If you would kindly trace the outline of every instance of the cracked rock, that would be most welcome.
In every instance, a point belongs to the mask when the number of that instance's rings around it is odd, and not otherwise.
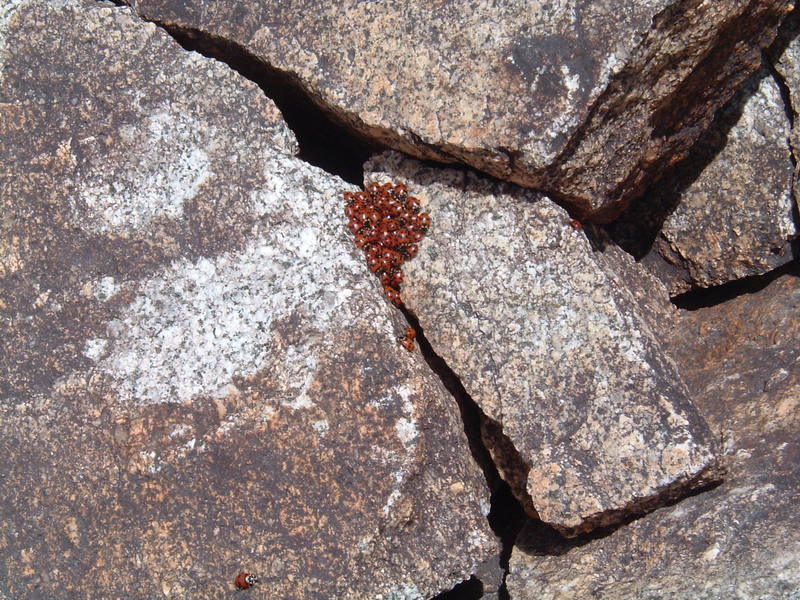
[[[524,532],[511,559],[507,583],[510,596],[516,600],[566,600],[571,598],[680,600],[740,598],[744,600],[794,600],[800,587],[800,527],[797,510],[800,499],[800,445],[798,435],[800,428],[800,355],[796,342],[800,333],[800,279],[786,275],[758,293],[745,295],[723,304],[685,314],[671,336],[668,345],[697,403],[716,435],[723,440],[724,460],[729,470],[725,482],[711,491],[686,499],[672,507],[658,510],[602,539],[595,540],[559,556],[532,555],[531,540]]]
[[[650,249],[641,246],[649,241],[631,239],[652,230],[659,231],[651,253],[642,261],[666,282],[673,296],[695,287],[710,287],[744,277],[762,274],[792,260],[792,242],[799,234],[793,217],[794,203],[792,188],[794,168],[789,144],[790,126],[778,84],[767,70],[763,68],[717,116],[714,125],[693,149],[690,157],[647,193],[612,230],[638,256]]]
[[[631,263],[618,271],[610,266],[623,259],[621,251],[594,252],[585,232],[571,227],[568,214],[547,198],[511,185],[484,180],[464,171],[433,169],[390,152],[374,158],[367,166],[371,180],[402,180],[420,198],[433,223],[420,248],[419,255],[405,266],[404,303],[415,314],[433,348],[453,370],[489,420],[484,432],[501,472],[530,513],[569,535],[611,523],[664,502],[703,483],[713,470],[715,443],[706,425],[693,406],[679,376],[665,356],[651,326],[667,313],[665,290],[651,279],[650,295],[663,297],[663,302],[644,301],[648,278],[640,278],[631,290],[625,278],[639,269]],[[662,320],[660,332],[668,328],[669,320]]]
[[[235,43],[271,67],[291,75],[332,117],[393,148],[424,158],[466,163],[502,179],[545,190],[571,204],[582,217],[611,219],[668,165],[684,154],[741,82],[760,65],[760,49],[771,42],[779,19],[789,10],[790,0],[671,0],[577,2],[566,0],[553,2],[518,0],[496,3],[475,0],[441,3],[392,3],[349,0],[326,6],[306,0],[265,3],[255,0],[225,0],[209,3],[187,3],[180,0],[142,0],[132,3],[143,17],[184,31],[214,47],[218,39]]]
[[[219,599],[233,592],[238,571],[256,572],[270,598],[429,598],[478,573],[497,575],[498,544],[485,519],[489,500],[484,478],[471,456],[456,405],[418,355],[407,353],[396,341],[406,323],[387,302],[347,232],[340,198],[351,186],[293,157],[295,142],[274,106],[257,88],[217,62],[186,52],[153,25],[143,24],[126,10],[92,2],[31,0],[9,3],[0,13],[0,162],[4,166],[0,247],[0,450],[4,467],[0,483],[0,596],[19,598],[94,597]]]

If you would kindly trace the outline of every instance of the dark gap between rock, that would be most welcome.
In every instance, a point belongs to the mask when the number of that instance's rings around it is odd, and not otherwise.
[[[761,291],[776,279],[784,275],[800,276],[800,257],[798,257],[798,240],[794,240],[793,245],[794,260],[764,274],[746,277],[719,285],[707,288],[697,288],[671,298],[675,306],[684,310],[694,310],[710,307],[728,301],[745,294],[751,294]]]
[[[513,476],[517,466],[524,463],[497,423],[487,417],[466,391],[458,378],[441,357],[437,355],[426,338],[417,318],[408,308],[401,306],[402,311],[417,334],[417,338],[423,357],[458,403],[473,456],[483,471],[492,494],[489,522],[494,533],[500,538],[502,547],[500,563],[505,575],[497,596],[501,600],[509,600],[505,582],[508,572],[510,556],[514,547],[520,547],[524,552],[543,555],[561,555],[573,548],[610,535],[615,531],[655,510],[674,505],[685,499],[713,489],[721,483],[721,479],[715,478],[693,489],[691,483],[678,489],[657,494],[651,498],[638,500],[630,506],[605,515],[614,523],[607,526],[599,526],[586,533],[568,537],[539,519],[527,515],[520,500],[512,492],[509,484],[503,481],[481,435],[482,429],[495,441],[495,445],[508,463],[508,472]],[[703,472],[694,481],[707,480],[707,473]],[[535,514],[535,505],[528,508]]]
[[[517,538],[515,546],[521,551],[529,555],[544,556],[560,556],[574,549],[611,535],[621,528],[633,522],[645,517],[653,511],[647,511],[646,513],[632,514],[611,526],[595,529],[590,532],[573,537],[567,537],[551,526],[538,519],[528,519],[524,524]],[[708,492],[721,485],[722,481],[714,481],[679,496],[658,506],[656,510],[672,506],[689,498]]]
[[[416,339],[423,357],[430,368],[440,379],[445,387],[455,400],[458,406],[472,455],[476,462],[483,472],[491,495],[488,519],[491,529],[500,540],[501,544],[500,566],[503,570],[503,580],[498,591],[498,599],[504,600],[508,599],[505,581],[508,571],[509,561],[515,540],[525,518],[525,514],[521,504],[512,493],[510,487],[500,476],[497,468],[481,436],[482,422],[488,418],[466,391],[462,383],[453,371],[434,350],[425,336],[417,318],[409,309],[401,305],[400,309],[416,333]],[[441,596],[449,600],[451,596]]]
[[[450,590],[437,595],[429,600],[480,600],[483,594],[483,586],[480,580],[473,576],[471,578],[460,583],[455,586]]]
[[[781,23],[775,40],[763,53],[763,68],[757,71],[745,81],[727,103],[718,109],[710,126],[696,141],[685,158],[666,170],[639,198],[633,200],[629,206],[617,219],[607,226],[608,233],[615,242],[638,261],[651,251],[666,219],[676,209],[682,194],[699,176],[705,168],[724,147],[730,130],[740,119],[744,106],[752,95],[756,93],[762,79],[769,76],[773,77],[781,90],[790,126],[794,123],[795,114],[791,104],[790,91],[774,67],[775,62],[800,32],[800,5],[796,5],[792,12]],[[795,221],[800,226],[795,202]],[[664,182],[675,182],[667,190]],[[790,148],[792,156],[795,161],[794,148]]]
[[[296,137],[300,150],[297,157],[348,182],[360,186],[363,181],[363,164],[371,155],[384,149],[382,145],[359,134],[317,103],[295,75],[278,69],[264,62],[238,44],[197,30],[154,22],[169,34],[185,49],[222,62],[247,79],[257,84],[279,109],[285,121]]]

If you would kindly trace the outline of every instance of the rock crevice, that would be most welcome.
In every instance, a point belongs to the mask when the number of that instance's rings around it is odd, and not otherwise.
[[[439,378],[458,406],[465,432],[473,458],[482,471],[491,494],[491,505],[488,517],[490,526],[501,543],[500,553],[498,563],[502,571],[502,577],[492,581],[496,573],[491,572],[481,580],[484,591],[489,594],[497,592],[502,600],[509,559],[518,533],[525,518],[525,511],[499,472],[497,463],[486,443],[485,429],[492,422],[465,390],[463,383],[431,345],[412,310],[402,305],[401,309],[409,324],[415,330],[420,352],[430,368]]]
[[[295,74],[278,68],[231,40],[200,30],[152,20],[151,21],[173,37],[183,48],[220,61],[247,79],[257,84],[268,98],[273,101],[280,111],[286,124],[296,137],[299,147],[298,158],[341,178],[349,183],[359,185],[363,179],[363,164],[371,154],[384,148],[381,143],[362,134],[360,128],[353,126],[335,110],[321,102],[319,96],[311,91]]]

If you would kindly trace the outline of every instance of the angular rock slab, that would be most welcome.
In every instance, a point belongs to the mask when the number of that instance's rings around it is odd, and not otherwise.
[[[661,228],[652,250],[656,255],[643,259],[669,285],[672,296],[696,287],[709,287],[744,277],[762,274],[792,260],[792,243],[799,233],[794,218],[795,204],[792,191],[794,168],[789,144],[790,128],[778,82],[763,68],[717,116],[714,124],[695,147],[687,160],[651,190],[613,229],[625,237],[642,229]],[[635,255],[645,250],[633,248]],[[698,164],[704,166],[698,175]]]
[[[8,4],[0,22],[0,150],[2,157],[0,211],[0,275],[5,281],[4,309],[26,313],[35,305],[26,322],[4,330],[0,343],[4,354],[25,362],[10,365],[0,394],[48,390],[54,381],[72,368],[87,364],[79,340],[67,340],[67,331],[79,323],[88,328],[92,322],[83,299],[92,296],[91,289],[65,299],[58,290],[78,289],[86,283],[87,273],[110,277],[105,294],[114,293],[114,281],[140,277],[183,255],[209,255],[242,246],[252,225],[251,202],[232,181],[248,181],[262,154],[295,153],[296,143],[275,105],[255,86],[222,65],[184,51],[152,24],[144,24],[125,11],[79,2],[17,2]],[[39,338],[39,346],[29,347],[29,338]],[[18,356],[28,346],[28,357]]]
[[[340,197],[347,184],[290,156],[293,141],[268,99],[221,64],[185,52],[160,31],[131,17],[127,10],[90,3],[16,2],[3,17],[2,108],[19,120],[0,119],[4,173],[2,304],[0,437],[3,471],[0,480],[0,596],[15,598],[220,598],[235,594],[233,579],[240,570],[258,573],[263,583],[251,593],[286,598],[428,598],[477,573],[491,584],[499,549],[486,520],[488,494],[483,476],[471,456],[455,404],[417,354],[409,354],[396,341],[405,322],[386,301],[348,234]]]
[[[714,442],[706,425],[691,404],[678,374],[664,357],[657,338],[651,331],[642,310],[626,283],[606,266],[607,257],[595,255],[583,231],[572,228],[567,213],[548,199],[513,186],[483,180],[462,171],[432,169],[396,154],[383,154],[367,165],[373,180],[395,179],[407,182],[412,194],[418,195],[433,224],[416,257],[405,266],[406,281],[401,291],[406,306],[416,314],[433,348],[460,378],[467,392],[496,425],[489,430],[496,461],[530,513],[569,534],[604,525],[694,487],[714,463]],[[503,464],[516,450],[519,460]]]
[[[800,280],[787,275],[757,294],[742,296],[727,303],[687,313],[671,337],[672,352],[700,408],[717,435],[723,440],[725,459],[729,471],[725,483],[708,492],[684,500],[674,507],[658,510],[602,538],[558,556],[531,555],[543,549],[526,545],[529,541],[523,533],[512,556],[507,584],[511,597],[520,600],[549,600],[590,597],[611,600],[637,598],[695,600],[756,599],[795,600],[800,589],[800,532],[797,506],[800,499],[800,355],[796,342],[800,333]],[[569,548],[549,549],[561,553]]]
[[[718,0],[714,2],[656,0],[619,2],[523,1],[488,3],[476,0],[443,3],[381,3],[350,0],[325,7],[307,0],[265,4],[256,0],[189,3],[178,0],[141,0],[131,3],[144,18],[182,29],[213,50],[219,38],[236,44],[261,61],[290,76],[336,119],[391,147],[423,158],[466,163],[503,179],[545,190],[569,202],[580,215],[610,219],[666,165],[686,151],[740,82],[760,64],[760,48],[770,43],[779,19],[790,9],[790,0]]]

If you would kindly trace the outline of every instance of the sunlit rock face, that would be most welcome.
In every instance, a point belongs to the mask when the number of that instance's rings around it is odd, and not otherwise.
[[[3,457],[0,597],[219,598],[232,592],[239,571],[256,573],[269,594],[287,598],[429,598],[477,574],[496,588],[498,547],[487,520],[489,490],[470,452],[455,403],[420,357],[396,341],[406,325],[369,272],[346,227],[341,194],[355,187],[294,157],[296,142],[270,99],[223,64],[185,51],[155,25],[142,23],[127,10],[89,1],[11,3],[2,13],[0,155],[3,166],[0,259],[1,392],[0,447]]]
[[[432,226],[415,259],[406,265],[403,296],[406,306],[415,313],[431,345],[460,378],[466,390],[493,423],[483,434],[503,474],[531,514],[570,535],[612,523],[701,484],[714,462],[714,438],[692,404],[679,375],[665,356],[651,316],[661,310],[641,303],[627,277],[649,281],[619,250],[594,251],[585,231],[576,228],[566,212],[544,196],[459,171],[429,167],[396,154],[384,154],[368,163],[371,179],[397,178],[406,181],[432,219]],[[666,299],[666,290],[652,280],[649,295]],[[514,449],[510,455],[504,436]]]
[[[759,66],[761,48],[774,38],[774,27],[791,6],[789,0],[719,0],[715,2],[657,0],[576,2],[572,0],[489,2],[482,0],[418,3],[364,2],[353,0],[323,6],[309,0],[270,3],[236,0],[189,4],[176,0],[141,0],[132,4],[143,17],[179,29],[218,52],[229,41],[280,72],[287,73],[336,119],[396,149],[424,158],[465,163],[503,179],[545,190],[571,204],[581,216],[608,220],[643,191],[645,185],[688,149],[737,86]]]

